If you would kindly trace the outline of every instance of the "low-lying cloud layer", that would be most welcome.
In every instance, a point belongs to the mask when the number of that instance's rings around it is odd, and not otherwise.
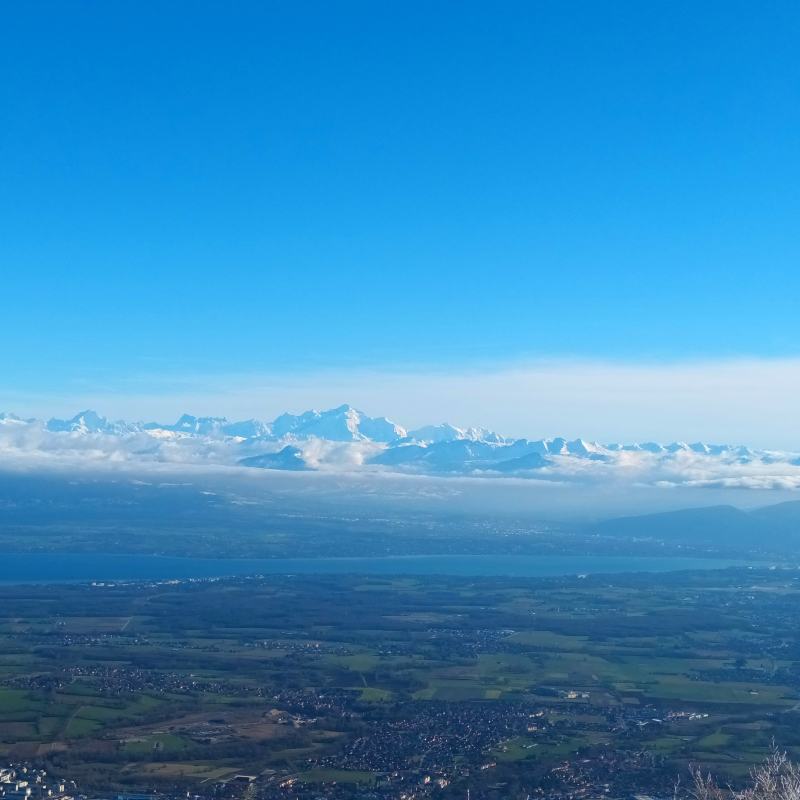
[[[800,458],[796,452],[751,451],[747,447],[693,443],[595,444],[578,439],[512,440],[482,428],[459,429],[448,425],[428,426],[409,432],[384,418],[369,418],[349,405],[326,412],[310,412],[296,416],[284,414],[269,424],[253,420],[231,423],[224,419],[184,417],[174,424],[111,422],[93,412],[84,412],[69,420],[23,420],[8,414],[0,415],[0,468],[26,471],[57,466],[104,468],[118,463],[144,468],[173,464],[187,470],[209,467],[239,471],[256,469],[344,474],[387,474],[437,478],[478,478],[499,482],[521,482],[579,487],[649,487],[653,489],[712,489],[794,491],[800,488]]]

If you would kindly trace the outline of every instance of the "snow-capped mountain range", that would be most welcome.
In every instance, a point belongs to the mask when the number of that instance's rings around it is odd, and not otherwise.
[[[649,471],[652,482],[667,485],[677,482],[719,480],[754,486],[800,487],[800,461],[798,454],[755,451],[743,446],[674,443],[606,444],[559,438],[535,440],[510,439],[483,428],[459,428],[448,424],[430,425],[409,431],[383,417],[372,418],[347,404],[325,412],[309,411],[299,415],[284,414],[268,424],[254,419],[230,423],[226,418],[183,416],[174,424],[112,421],[88,409],[67,420],[22,419],[10,413],[0,413],[0,455],[32,454],[143,462],[196,463],[296,471],[317,470],[349,470],[494,477],[514,476],[552,480],[585,480],[622,471]]]
[[[68,420],[52,418],[46,424],[34,419],[22,419],[8,412],[0,412],[0,424],[15,425],[43,425],[49,433],[64,433],[123,435],[127,434],[148,433],[157,436],[172,434],[192,435],[216,439],[236,438],[240,440],[254,438],[276,441],[283,437],[306,439],[315,438],[337,442],[434,443],[459,439],[504,444],[507,439],[483,428],[460,429],[448,424],[426,426],[410,432],[383,417],[372,418],[348,405],[323,412],[312,410],[299,415],[283,414],[269,424],[254,419],[232,423],[223,417],[197,417],[185,414],[174,424],[117,421],[113,422],[91,410],[87,410]]]

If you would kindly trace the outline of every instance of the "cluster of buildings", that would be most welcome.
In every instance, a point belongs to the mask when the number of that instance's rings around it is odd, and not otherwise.
[[[34,769],[23,765],[15,767],[0,768],[0,799],[5,800],[40,800],[45,797],[51,800],[74,800],[75,782],[65,782],[48,778],[47,774],[44,770]]]
[[[521,703],[508,703],[500,707],[479,703],[456,703],[425,701],[410,704],[408,711],[398,718],[382,720],[368,732],[351,742],[340,753],[309,760],[312,768],[341,769],[387,773],[407,771],[410,767],[431,769],[448,768],[457,759],[465,759],[471,763],[480,762],[485,754],[500,741],[525,733],[532,718],[531,706]]]
[[[236,683],[208,680],[196,680],[182,673],[118,667],[96,666],[79,666],[65,668],[60,675],[38,675],[24,676],[7,681],[6,685],[37,690],[61,689],[66,685],[85,677],[91,677],[97,690],[112,696],[124,695],[138,692],[157,691],[181,693],[211,693],[233,695],[253,694],[252,690],[244,689]]]

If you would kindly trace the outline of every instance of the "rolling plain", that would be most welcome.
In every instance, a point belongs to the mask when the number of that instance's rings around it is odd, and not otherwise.
[[[691,764],[705,764],[736,782],[765,755],[773,739],[792,754],[800,754],[800,585],[796,569],[730,569],[711,571],[538,579],[435,577],[296,576],[118,584],[0,587],[0,752],[8,760],[37,762],[86,791],[137,790],[322,796],[361,789],[399,795],[413,783],[422,794],[519,794],[571,786],[570,793],[664,793]]]

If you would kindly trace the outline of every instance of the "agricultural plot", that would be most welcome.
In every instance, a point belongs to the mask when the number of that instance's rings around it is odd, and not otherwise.
[[[800,584],[780,571],[761,574],[731,572],[616,577],[611,587],[602,579],[514,579],[302,577],[115,586],[0,587],[0,756],[44,757],[55,773],[68,767],[87,789],[167,785],[203,786],[239,773],[273,775],[298,783],[371,785],[396,771],[422,771],[426,758],[451,767],[454,786],[465,775],[487,776],[495,769],[540,774],[553,764],[612,751],[650,753],[666,776],[693,763],[713,764],[735,776],[762,757],[772,738],[800,749]]]

